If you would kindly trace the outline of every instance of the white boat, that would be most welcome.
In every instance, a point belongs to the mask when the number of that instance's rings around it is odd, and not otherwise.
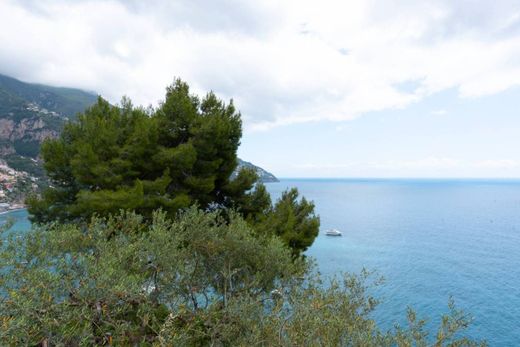
[[[341,236],[342,234],[339,230],[335,229],[329,229],[331,230],[327,230],[326,233],[327,236]]]

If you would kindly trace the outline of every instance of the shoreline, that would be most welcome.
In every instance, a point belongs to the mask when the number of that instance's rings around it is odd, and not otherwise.
[[[13,212],[24,210],[27,208],[25,207],[18,207],[16,208],[10,209],[5,211],[1,211],[0,214],[1,215],[7,214]]]

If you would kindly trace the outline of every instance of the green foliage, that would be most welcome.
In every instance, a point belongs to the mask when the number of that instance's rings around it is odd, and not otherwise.
[[[272,208],[258,224],[257,229],[263,233],[272,233],[280,237],[284,242],[288,246],[292,249],[295,256],[299,255],[311,245],[318,234],[320,222],[319,217],[314,214],[314,203],[307,201],[304,197],[298,202],[298,192],[295,187],[282,193],[281,197]]]
[[[0,291],[1,295],[0,314],[2,321],[1,345],[36,344],[48,338],[53,344],[79,342],[89,345],[102,343],[110,334],[120,344],[153,342],[168,313],[186,310],[194,312],[218,303],[224,307],[233,298],[238,296],[259,297],[269,292],[293,273],[301,272],[302,263],[291,261],[288,250],[275,238],[254,236],[248,224],[233,214],[229,222],[224,222],[217,212],[205,213],[191,208],[175,222],[167,221],[165,213],[156,213],[150,225],[143,223],[143,218],[133,213],[125,213],[105,219],[94,218],[86,229],[71,225],[52,225],[48,228],[37,228],[27,234],[8,238],[0,253]]]
[[[382,332],[370,316],[378,301],[367,294],[373,276],[365,271],[359,276],[349,275],[324,283],[308,261],[301,258],[295,259],[277,236],[258,236],[238,214],[230,213],[225,219],[217,212],[206,213],[192,207],[173,222],[162,212],[154,213],[151,223],[143,223],[144,217],[125,211],[114,217],[102,218],[94,217],[87,227],[54,224],[19,235],[10,234],[0,247],[0,345],[36,345],[45,341],[50,345],[86,345],[199,346],[478,346],[476,342],[462,337],[461,330],[468,324],[468,317],[457,312],[442,318],[438,336],[430,337],[410,312],[410,329],[399,328],[393,332]]]
[[[263,233],[279,235],[298,255],[310,245],[318,233],[319,221],[313,214],[314,206],[304,199],[298,203],[296,190],[286,193],[274,207],[264,186],[258,182],[258,177],[254,169],[245,168],[233,175],[238,163],[236,154],[242,133],[240,114],[231,102],[227,105],[210,92],[202,99],[190,93],[188,85],[179,79],[166,89],[166,98],[157,110],[149,111],[134,107],[125,97],[120,106],[113,106],[101,98],[74,122],[66,124],[59,138],[45,141],[41,149],[45,169],[52,185],[42,195],[28,200],[32,222],[43,223],[55,221],[86,221],[94,214],[107,216],[122,209],[131,210],[150,218],[153,211],[160,208],[172,217],[181,209],[196,204],[202,208],[235,209]]]
[[[0,223],[0,234],[1,234],[7,231],[14,225],[15,221],[15,219],[11,217],[8,217],[4,222]]]
[[[43,143],[41,153],[45,163],[45,168],[53,187],[44,192],[42,200],[34,198],[29,201],[29,208],[34,222],[48,222],[54,220],[87,220],[95,213],[105,216],[122,208],[134,210],[149,217],[154,209],[161,208],[170,215],[196,202],[204,208],[212,204],[231,208],[235,196],[242,196],[254,186],[255,176],[249,172],[248,179],[231,183],[229,178],[236,166],[236,152],[241,136],[240,114],[235,111],[232,103],[226,105],[210,93],[202,100],[190,94],[187,84],[178,80],[167,89],[166,99],[152,115],[140,108],[134,108],[128,99],[123,100],[121,107],[113,106],[101,98],[74,122],[66,125],[59,139],[50,139]]]

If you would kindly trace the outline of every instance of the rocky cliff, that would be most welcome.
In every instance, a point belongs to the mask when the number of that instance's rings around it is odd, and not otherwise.
[[[33,115],[28,118],[19,119],[19,120],[9,118],[9,117],[0,118],[0,156],[3,156],[15,154],[32,157],[37,157],[39,145],[45,138],[52,137],[56,137],[59,133],[59,129],[50,127],[42,118],[37,115]]]

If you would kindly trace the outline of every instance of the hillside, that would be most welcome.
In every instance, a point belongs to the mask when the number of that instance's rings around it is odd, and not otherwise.
[[[243,167],[250,168],[254,169],[259,176],[261,181],[265,183],[274,182],[279,182],[279,180],[271,173],[267,171],[262,168],[255,165],[249,162],[245,161],[244,161],[239,158],[238,160],[238,164],[237,171],[241,169]]]
[[[96,101],[96,95],[78,89],[53,87],[37,84],[26,83],[4,75],[0,75],[0,158],[5,160],[10,166],[17,170],[26,171],[36,176],[42,176],[42,171],[39,163],[35,160],[38,156],[40,143],[47,137],[54,137],[58,135],[65,122],[69,119],[73,119],[77,113],[82,111]]]

